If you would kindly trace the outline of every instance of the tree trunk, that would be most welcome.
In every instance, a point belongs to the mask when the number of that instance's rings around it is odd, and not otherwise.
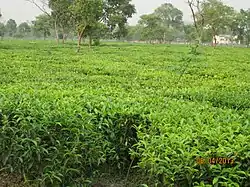
[[[187,2],[191,11],[194,24],[196,32],[196,37],[195,42],[196,40],[198,47],[202,42],[203,34],[204,18],[204,17],[201,11],[201,1],[197,0],[195,2],[192,0],[188,0]],[[198,24],[196,17],[196,15],[198,12],[198,15],[202,16],[201,17],[201,24]],[[197,13],[196,12],[195,14],[195,8],[197,8],[197,12]]]
[[[62,26],[62,42],[64,45],[65,41],[65,37],[64,28]]]
[[[79,52],[81,47],[81,43],[82,39],[86,26],[78,33],[78,47],[77,52]]]
[[[80,50],[81,43],[82,39],[81,33],[78,33],[78,47],[77,52],[81,51]]]
[[[55,34],[56,36],[55,35],[56,39],[57,44],[59,44],[59,39],[57,27],[57,22],[55,20],[54,25]]]
[[[89,49],[92,45],[92,37],[93,36],[89,35]]]
[[[216,35],[213,35],[213,40],[212,44],[213,42],[213,47],[216,47],[217,43]]]
[[[64,44],[66,40],[65,39],[65,35],[63,33],[63,37],[62,42]]]
[[[213,34],[212,32],[213,36],[214,43],[213,47],[216,47],[217,43],[216,34],[215,30],[212,26],[212,28]]]

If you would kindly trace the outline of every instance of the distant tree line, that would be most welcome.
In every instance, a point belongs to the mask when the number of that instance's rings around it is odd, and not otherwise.
[[[37,21],[31,22],[34,24],[30,24],[26,22],[20,23],[18,26],[15,20],[11,19],[10,19],[5,23],[7,24],[1,23],[0,24],[0,35],[2,38],[6,37],[19,38],[36,37],[40,38],[44,33],[43,34],[43,29],[47,26],[45,25],[40,25],[40,27],[36,24],[39,23],[40,19],[35,20]],[[47,32],[45,36],[44,34],[44,38],[48,37],[47,36]],[[40,16],[38,17],[42,17],[44,16]]]
[[[191,9],[194,21],[192,24],[185,24],[183,20],[183,12],[170,3],[165,3],[160,6],[153,12],[149,14],[142,15],[136,26],[128,25],[127,21],[136,11],[135,6],[131,4],[131,0],[114,0],[112,1],[104,0],[31,0],[25,0],[34,4],[42,10],[44,14],[37,16],[35,20],[30,23],[24,22],[18,25],[12,18],[5,23],[0,23],[0,35],[3,39],[4,36],[18,38],[33,37],[45,39],[49,37],[55,37],[57,41],[62,40],[62,44],[69,38],[77,38],[79,48],[83,39],[89,38],[89,45],[98,45],[101,39],[114,39],[132,41],[145,41],[151,43],[169,43],[175,41],[180,41],[191,42],[195,40],[199,40],[199,42],[212,42],[213,39],[216,40],[216,35],[223,34],[237,36],[237,42],[244,44],[249,45],[250,41],[250,9],[242,10],[238,11],[219,0],[188,0],[188,4]],[[48,13],[45,8],[50,9]],[[197,39],[197,32],[199,32],[199,36]],[[192,8],[196,7],[196,11]]]
[[[169,3],[164,3],[151,14],[142,15],[137,25],[133,26],[128,26],[128,33],[126,37],[127,40],[137,40],[162,43],[176,41],[180,41],[191,42],[198,39],[199,42],[208,43],[208,42],[216,44],[217,42],[215,36],[223,34],[232,36],[231,39],[244,44],[249,45],[250,37],[250,9],[242,10],[238,11],[219,0],[189,0],[188,4],[193,12],[194,23],[190,24],[185,24],[183,20],[183,12]],[[238,37],[235,39],[232,37],[234,36]],[[196,35],[198,31],[199,36]]]

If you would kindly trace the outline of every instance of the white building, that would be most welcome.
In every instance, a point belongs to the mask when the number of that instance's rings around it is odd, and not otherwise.
[[[237,36],[225,35],[215,35],[217,36],[213,37],[213,44],[216,40],[216,44],[226,45],[229,44],[237,44],[236,39],[237,41]]]

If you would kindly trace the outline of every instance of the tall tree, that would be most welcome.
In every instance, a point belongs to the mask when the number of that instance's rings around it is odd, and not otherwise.
[[[159,7],[152,13],[147,15],[144,15],[140,17],[139,23],[143,28],[141,35],[143,39],[148,40],[157,40],[160,42],[167,41],[171,42],[175,37],[176,39],[182,30],[183,32],[183,15],[182,11],[181,11],[175,7],[170,3],[166,3],[164,4],[163,4]]]
[[[214,40],[214,44],[215,46],[217,42],[215,36],[221,33],[219,32],[229,26],[232,21],[234,17],[235,11],[232,7],[225,5],[222,1],[218,0],[206,0],[208,1],[204,1],[201,5],[201,10],[203,14],[204,18],[204,23],[211,32]]]
[[[187,3],[190,9],[193,21],[194,29],[195,27],[195,36],[194,40],[196,41],[196,45],[197,47],[199,46],[201,42],[203,37],[204,27],[204,17],[203,13],[201,9],[201,4],[205,1],[203,0],[187,0]]]
[[[162,23],[166,28],[170,28],[170,27],[178,29],[182,29],[183,23],[183,12],[175,7],[170,3],[167,3],[163,4],[155,10],[155,15],[156,15],[160,18]]]
[[[44,41],[49,35],[50,37],[51,33],[50,31],[52,27],[52,22],[51,17],[47,16],[49,15],[43,14],[38,16],[37,16],[35,21],[31,22],[33,23],[33,26],[35,34],[40,33],[43,35]]]
[[[68,0],[25,0],[34,3],[41,11],[46,13],[53,18],[56,27],[58,24],[61,29],[63,33],[66,27],[72,28],[73,26],[76,28],[78,35],[78,50],[80,49],[81,41],[84,33],[88,27],[88,30],[99,29],[100,23],[104,24],[108,27],[110,32],[113,37],[119,38],[127,34],[126,25],[128,19],[136,12],[134,5],[131,4],[131,0]],[[51,14],[46,11],[44,7],[36,3],[39,2],[43,5],[47,5],[51,10]],[[92,32],[88,32],[88,36],[92,42]]]
[[[151,43],[153,39],[154,40],[161,40],[161,42],[164,38],[164,35],[161,33],[164,33],[164,27],[163,27],[160,25],[161,19],[156,15],[152,13],[153,14],[142,15],[140,18],[139,23],[143,28],[141,35],[142,35],[142,39],[147,40]]]
[[[49,0],[48,7],[52,10],[51,15],[54,21],[54,25],[57,37],[58,40],[58,29],[60,30],[62,37],[62,42],[64,43],[67,36],[73,26],[72,23],[72,14],[70,10],[69,9],[70,6],[72,5],[73,1],[67,0]],[[57,26],[59,27],[57,30]]]
[[[26,22],[24,22],[20,24],[17,29],[19,33],[20,34],[24,36],[26,36],[31,32],[31,28],[29,24]]]
[[[163,32],[164,36],[164,42],[166,39],[169,40],[173,39],[174,36],[173,35],[174,31],[183,30],[183,12],[177,8],[175,7],[170,3],[165,3],[163,4],[155,10],[154,14],[160,18],[160,25],[165,28],[165,31]]]
[[[241,9],[236,15],[235,18],[232,23],[231,28],[233,34],[237,36],[238,41],[241,43],[245,42],[247,45],[248,46],[249,46],[250,38],[250,9],[246,10]]]
[[[132,3],[131,5],[131,0],[112,0],[114,1],[106,0],[102,0],[102,16],[100,17],[96,20],[96,24],[91,25],[88,25],[87,30],[91,30],[94,31],[96,28],[97,30],[96,34],[100,28],[99,26],[103,26],[101,30],[106,32],[108,32],[104,35],[113,38],[121,39],[121,38],[126,36],[128,32],[126,24],[127,24],[128,18],[132,17],[132,15],[136,12],[135,7]],[[93,34],[94,32],[88,32],[87,36],[89,36],[90,44],[92,43]],[[106,26],[102,25],[105,24]]]
[[[9,19],[6,24],[5,29],[6,27],[6,31],[11,38],[16,32],[17,30],[17,25],[15,20],[11,19]]]
[[[103,14],[103,1],[101,0],[74,0],[71,6],[70,5],[70,10],[71,10],[74,23],[76,25],[78,34],[78,52],[80,49],[81,41],[83,37],[85,30],[88,27],[95,27],[101,19]]]
[[[58,44],[59,42],[59,37],[58,28],[58,24],[59,20],[58,19],[59,15],[54,13],[53,12],[53,16],[52,14],[49,10],[51,5],[50,2],[54,0],[25,0],[31,3],[37,7],[41,12],[49,17],[50,17],[50,18],[53,22],[54,32],[55,30],[55,37]],[[37,31],[36,34],[38,34]]]
[[[117,38],[119,39],[122,37],[126,36],[128,32],[127,33],[127,28],[126,26],[128,19],[132,17],[132,15],[136,13],[135,5],[131,4],[131,0],[104,0],[104,11],[103,9],[104,14],[102,20],[109,28],[112,34],[113,38]]]

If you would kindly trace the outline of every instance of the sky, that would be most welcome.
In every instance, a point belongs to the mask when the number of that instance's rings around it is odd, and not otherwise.
[[[3,18],[1,18],[1,22],[5,21],[9,19],[14,19],[19,24],[22,22],[26,21],[30,21],[34,20],[35,17],[41,13],[41,11],[36,7],[32,4],[28,2],[25,0],[0,0],[0,8],[3,15]],[[162,4],[166,2],[171,3],[176,7],[181,10],[184,14],[184,21],[189,22],[191,21],[191,16],[190,11],[187,4],[186,5],[186,0],[132,0],[132,3],[135,4],[137,10],[137,14],[132,17],[134,18],[129,19],[129,24],[134,25],[136,24],[141,15],[151,13],[158,7]],[[238,9],[242,8],[246,9],[250,8],[250,0],[223,0],[223,2]]]

